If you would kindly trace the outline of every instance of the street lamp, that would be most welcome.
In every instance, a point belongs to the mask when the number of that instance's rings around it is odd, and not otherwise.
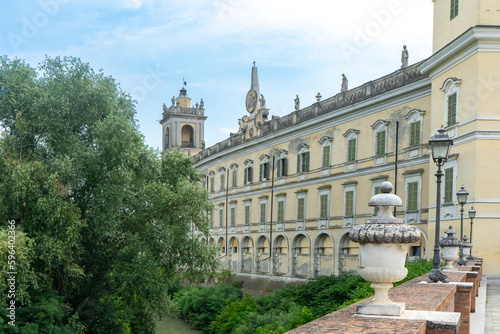
[[[474,219],[476,215],[476,211],[473,206],[472,206],[470,210],[468,212],[470,220],[471,218],[470,227],[470,239],[471,247],[469,255],[467,258],[467,260],[473,260],[472,251],[473,244],[472,243],[472,237],[473,219]]]
[[[436,215],[435,240],[434,244],[433,267],[429,275],[429,279],[428,283],[437,283],[440,281],[444,283],[449,283],[446,280],[447,276],[440,270],[439,242],[440,226],[441,190],[442,176],[444,175],[441,168],[446,161],[447,161],[450,148],[454,141],[449,137],[445,130],[442,127],[432,138],[429,143],[433,160],[439,168],[435,175],[437,179]]]
[[[463,241],[464,243],[463,236],[463,214],[464,210],[463,208],[464,204],[466,204],[469,193],[465,190],[464,186],[462,185],[461,189],[456,193],[458,202],[461,206],[461,224],[460,239],[460,243],[459,260],[456,262],[461,266],[465,265],[468,263],[464,260],[463,255]]]

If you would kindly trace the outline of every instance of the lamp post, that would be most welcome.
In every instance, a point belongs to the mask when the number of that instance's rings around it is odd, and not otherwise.
[[[454,141],[449,137],[445,130],[442,127],[429,141],[432,157],[438,168],[436,175],[437,179],[436,215],[435,240],[434,244],[433,267],[429,275],[429,279],[428,283],[437,283],[440,281],[444,283],[448,283],[446,280],[447,277],[440,269],[439,241],[440,229],[441,186],[443,173],[441,168],[447,160],[450,148]]]
[[[468,255],[467,260],[472,260],[474,259],[472,255],[472,247],[473,247],[472,240],[473,218],[474,219],[476,215],[476,211],[473,206],[472,206],[470,210],[468,212],[470,220],[471,220],[470,225],[470,239],[471,247],[469,257]]]
[[[462,185],[461,189],[456,193],[458,202],[461,206],[461,222],[460,239],[460,243],[459,260],[456,262],[461,266],[466,265],[467,261],[464,260],[463,255],[463,241],[464,243],[463,236],[463,214],[464,210],[463,208],[467,201],[467,198],[469,194],[465,189],[463,185]]]

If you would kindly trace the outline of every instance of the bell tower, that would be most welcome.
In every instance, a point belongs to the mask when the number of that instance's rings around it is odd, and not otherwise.
[[[189,156],[196,154],[205,148],[204,137],[204,123],[207,117],[204,114],[204,104],[203,99],[191,106],[191,99],[187,94],[185,81],[177,98],[172,97],[171,102],[171,106],[167,108],[164,103],[163,106],[162,120],[159,122],[162,126],[162,150],[167,150],[176,149],[184,152]]]
[[[496,0],[433,0],[434,4],[433,33],[433,53],[438,51],[470,28],[476,26],[498,26],[500,19],[500,2]]]

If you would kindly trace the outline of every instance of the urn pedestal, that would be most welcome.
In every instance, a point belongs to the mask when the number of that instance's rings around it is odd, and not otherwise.
[[[444,233],[448,236],[441,240],[439,244],[442,249],[441,252],[441,259],[445,261],[447,265],[440,270],[443,272],[451,272],[458,271],[458,269],[452,266],[453,262],[459,258],[459,248],[460,242],[455,236],[456,232],[454,231],[452,226],[448,226],[450,227]]]
[[[352,241],[359,243],[360,268],[359,273],[364,279],[371,282],[371,286],[375,291],[375,296],[369,304],[357,306],[357,314],[399,316],[405,311],[404,303],[395,303],[389,299],[388,292],[393,287],[392,283],[402,280],[407,274],[407,270],[404,266],[409,244],[418,241],[421,233],[414,227],[403,224],[403,220],[395,218],[392,214],[392,206],[402,206],[402,202],[399,197],[390,193],[394,187],[388,182],[384,182],[381,186],[382,193],[374,196],[369,202],[369,206],[379,207],[379,213],[375,218],[365,220],[365,225],[357,225],[350,231],[349,236]]]

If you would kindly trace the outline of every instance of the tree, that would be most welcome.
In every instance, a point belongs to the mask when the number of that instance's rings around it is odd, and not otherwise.
[[[7,333],[21,329],[37,331],[58,327],[62,334],[83,332],[83,324],[89,333],[153,333],[155,318],[168,312],[171,290],[179,278],[179,269],[183,270],[184,277],[192,279],[214,270],[217,264],[214,250],[194,237],[194,233],[208,233],[207,214],[212,209],[207,191],[201,186],[201,176],[191,165],[190,160],[176,151],[164,155],[146,146],[135,119],[134,103],[112,78],[91,69],[89,65],[76,58],[47,58],[36,70],[24,62],[3,57],[0,61],[0,121],[4,128],[0,143],[0,237],[8,227],[8,222],[14,220],[19,238],[16,246],[25,263],[18,268],[19,279],[30,277],[18,286],[22,300],[18,299],[17,328],[1,323]],[[41,314],[46,314],[50,308],[54,315],[40,320]],[[6,291],[5,279],[1,276],[0,290]]]

